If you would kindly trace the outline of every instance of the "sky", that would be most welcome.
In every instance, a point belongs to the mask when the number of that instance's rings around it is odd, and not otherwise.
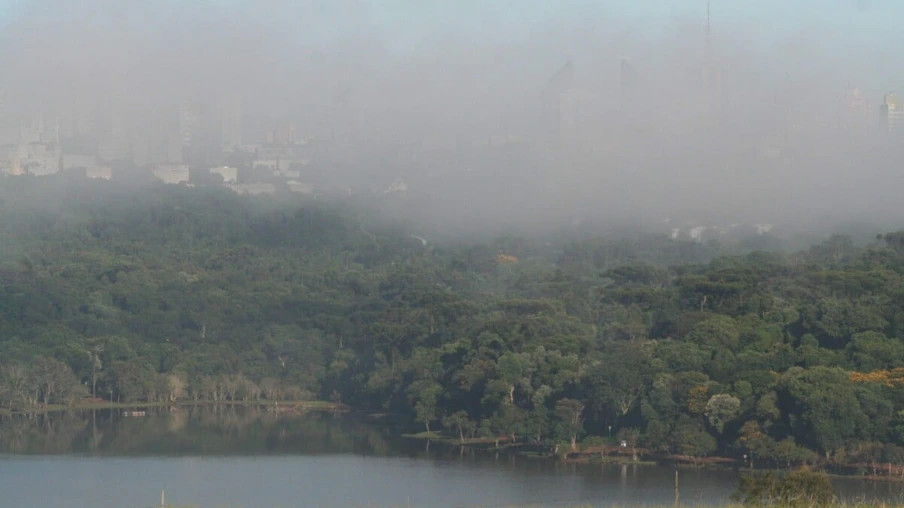
[[[411,54],[444,37],[487,43],[518,43],[535,38],[551,25],[571,25],[589,30],[626,30],[637,40],[654,40],[671,30],[679,23],[703,25],[707,3],[703,0],[458,0],[454,2],[403,0],[127,0],[116,2],[90,0],[88,13],[114,4],[117,11],[154,10],[157,5],[184,12],[218,9],[225,14],[282,26],[292,40],[311,45],[328,44],[357,35],[379,40],[381,48],[396,54]],[[778,51],[800,39],[806,39],[823,50],[850,54],[872,61],[895,58],[899,48],[904,47],[904,31],[899,30],[899,20],[904,18],[904,2],[891,0],[711,0],[714,36],[737,35],[740,29],[752,48],[761,51]],[[54,0],[0,0],[0,22],[25,24],[56,9],[73,12],[59,6],[71,3],[77,11],[83,3]],[[904,76],[894,76],[895,86],[904,85]]]
[[[466,34],[505,39],[519,39],[530,35],[533,26],[551,19],[574,21],[596,16],[609,18],[609,22],[634,24],[639,34],[650,35],[664,29],[677,18],[703,18],[705,10],[704,0],[608,0],[461,0],[454,2],[398,0],[316,0],[277,3],[290,14],[292,7],[319,14],[313,33],[326,40],[363,23],[378,25],[405,50],[441,26],[453,26]],[[816,26],[837,30],[842,36],[828,43],[841,44],[856,41],[868,43],[877,48],[884,45],[901,47],[904,34],[895,28],[904,15],[904,3],[894,0],[712,0],[712,12],[717,30],[720,23],[731,25],[738,23],[756,27],[756,32],[767,43]],[[44,0],[0,0],[0,22],[14,21],[17,10],[49,4]],[[230,9],[268,10],[275,3],[269,0],[213,0],[209,2]],[[164,4],[172,0],[126,0],[120,3]],[[484,30],[490,25],[498,32],[491,34]],[[197,0],[184,0],[181,4],[202,3]]]
[[[536,222],[541,213],[572,214],[575,202],[625,214],[638,207],[657,207],[657,213],[679,206],[723,211],[730,208],[777,214],[820,208],[857,208],[875,213],[897,207],[904,185],[897,176],[901,161],[862,144],[852,147],[838,143],[838,104],[851,86],[863,89],[875,118],[884,93],[904,90],[904,66],[898,65],[904,37],[897,21],[904,19],[904,1],[889,0],[711,0],[713,53],[725,73],[723,119],[716,129],[703,120],[706,104],[689,74],[701,75],[706,0],[89,0],[0,0],[0,83],[21,115],[116,96],[135,117],[191,97],[227,92],[243,95],[247,113],[294,118],[303,137],[347,142],[342,163],[360,168],[357,175],[401,173],[409,146],[470,146],[498,135],[536,136],[547,127],[538,110],[546,81],[569,59],[573,61],[579,89],[594,97],[592,107],[576,106],[579,116],[590,117],[581,136],[609,151],[609,162],[593,167],[537,152],[516,160],[458,159],[444,163],[462,174],[484,168],[477,185],[488,191],[481,197],[466,188],[444,202],[437,197],[432,204],[456,215],[466,208],[478,216],[490,210]],[[619,101],[619,60],[628,56],[640,75],[635,102]],[[792,141],[797,148],[783,152],[784,170],[766,171],[749,161]],[[525,207],[540,194],[547,206]],[[518,192],[500,193],[514,181]]]

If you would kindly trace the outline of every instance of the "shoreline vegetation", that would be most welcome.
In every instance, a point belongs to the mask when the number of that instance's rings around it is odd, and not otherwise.
[[[562,452],[544,451],[532,443],[507,443],[507,438],[501,438],[497,444],[492,438],[477,438],[461,440],[435,432],[420,432],[401,436],[410,439],[439,442],[445,445],[480,449],[486,451],[506,451],[525,458],[554,459],[571,464],[602,464],[660,466],[673,466],[680,469],[731,469],[749,473],[755,473],[767,471],[781,471],[790,472],[796,470],[794,466],[779,467],[769,464],[763,468],[729,457],[711,456],[702,458],[679,455],[657,453],[647,449],[631,449],[614,444],[607,446],[596,445],[572,451],[562,446]],[[848,464],[841,468],[837,465],[825,467],[808,466],[807,470],[823,472],[830,477],[862,479],[868,481],[881,481],[904,482],[904,476],[900,469],[888,464]]]
[[[611,231],[434,243],[432,231],[392,219],[382,199],[241,196],[215,187],[91,181],[62,174],[51,177],[8,179],[0,189],[3,255],[0,259],[0,406],[8,412],[83,406],[86,396],[101,410],[112,400],[123,408],[199,402],[266,405],[268,400],[320,400],[357,409],[383,412],[409,424],[402,432],[433,432],[495,449],[525,442],[522,450],[580,461],[612,455],[610,446],[643,451],[636,460],[668,456],[693,465],[790,469],[803,466],[863,476],[904,477],[904,230],[858,239],[838,233],[812,242],[755,229],[707,239],[675,237],[664,230]]]

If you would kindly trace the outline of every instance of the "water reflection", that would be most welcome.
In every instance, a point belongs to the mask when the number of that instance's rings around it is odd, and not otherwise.
[[[119,410],[76,411],[0,418],[0,453],[26,455],[38,454],[51,455],[78,454],[132,456],[241,455],[352,453],[362,455],[409,455],[411,451],[405,440],[395,437],[391,427],[370,424],[363,419],[327,412],[287,415],[256,408],[229,406],[193,406],[170,411],[162,409],[148,410],[144,416],[126,416]]]
[[[502,452],[400,438],[398,429],[361,416],[329,413],[279,414],[260,409],[231,406],[180,407],[177,411],[154,410],[141,417],[124,417],[120,411],[100,410],[0,419],[0,492],[14,492],[13,498],[4,498],[4,506],[59,506],[52,499],[63,499],[67,507],[147,506],[166,487],[168,500],[177,504],[256,507],[277,506],[405,506],[410,498],[412,506],[594,505],[599,506],[670,505],[674,499],[674,469],[633,464],[580,466]],[[680,470],[682,505],[723,504],[737,482],[737,471]],[[836,480],[840,495],[848,499],[902,500],[902,484]],[[122,503],[115,496],[134,496],[137,491],[142,501]]]

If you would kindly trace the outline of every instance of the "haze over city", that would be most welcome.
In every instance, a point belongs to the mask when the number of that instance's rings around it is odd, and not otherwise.
[[[904,472],[904,69],[900,65],[902,0],[0,0],[0,506],[7,507],[237,506],[256,507],[668,506],[893,508],[902,502]]]
[[[901,217],[901,104],[895,93],[904,91],[902,71],[893,64],[897,3],[889,0],[792,3],[703,1],[596,4],[592,2],[457,2],[455,8],[409,2],[114,2],[91,0],[87,2],[23,1],[6,4],[2,10],[0,142],[0,165],[6,173],[50,174],[76,167],[106,179],[147,171],[170,183],[191,183],[190,171],[211,169],[238,192],[270,192],[284,184],[299,192],[408,194],[410,212],[446,224],[484,222],[533,226],[569,221],[638,219],[658,221],[690,214],[698,221],[774,223],[823,219],[893,219]]]

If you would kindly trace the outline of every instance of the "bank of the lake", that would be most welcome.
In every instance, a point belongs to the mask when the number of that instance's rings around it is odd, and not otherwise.
[[[734,471],[749,468],[749,463],[732,458],[715,456],[699,457],[656,453],[644,448],[623,447],[610,440],[605,444],[596,443],[588,447],[579,446],[573,451],[563,444],[560,450],[528,443],[511,443],[507,437],[496,439],[486,437],[461,439],[436,431],[411,433],[405,432],[408,420],[402,415],[358,411],[341,403],[317,400],[260,400],[252,401],[230,400],[213,401],[203,400],[182,400],[169,403],[159,402],[103,402],[95,399],[91,401],[82,401],[69,406],[61,405],[47,405],[28,411],[12,411],[0,412],[0,416],[49,414],[77,411],[116,411],[122,416],[144,416],[150,410],[164,412],[183,411],[194,408],[243,408],[290,415],[318,411],[334,413],[353,412],[374,424],[382,425],[398,436],[410,440],[428,441],[439,445],[451,447],[466,447],[480,453],[500,453],[516,455],[525,459],[554,460],[567,464],[588,465],[608,464],[615,465],[667,466],[682,469],[717,469]],[[886,482],[904,482],[904,469],[890,464],[829,464],[811,468],[829,473],[832,477],[855,477],[862,480]]]
[[[402,438],[399,426],[381,422],[392,418],[369,418],[356,413],[326,411],[284,412],[234,405],[181,406],[177,411],[150,407],[142,417],[123,417],[123,408],[57,412],[39,415],[0,418],[0,491],[4,508],[41,506],[75,508],[143,507],[159,504],[160,491],[165,489],[167,502],[178,506],[267,508],[281,506],[317,506],[324,508],[415,506],[446,508],[469,506],[671,506],[674,500],[674,468],[637,464],[579,464],[556,460],[537,460],[503,449],[464,447],[435,441]],[[686,506],[725,505],[738,482],[738,470],[690,469],[680,471],[681,501]],[[904,500],[904,486],[887,482],[867,482],[846,478],[834,481],[841,499],[878,499],[887,503]]]

